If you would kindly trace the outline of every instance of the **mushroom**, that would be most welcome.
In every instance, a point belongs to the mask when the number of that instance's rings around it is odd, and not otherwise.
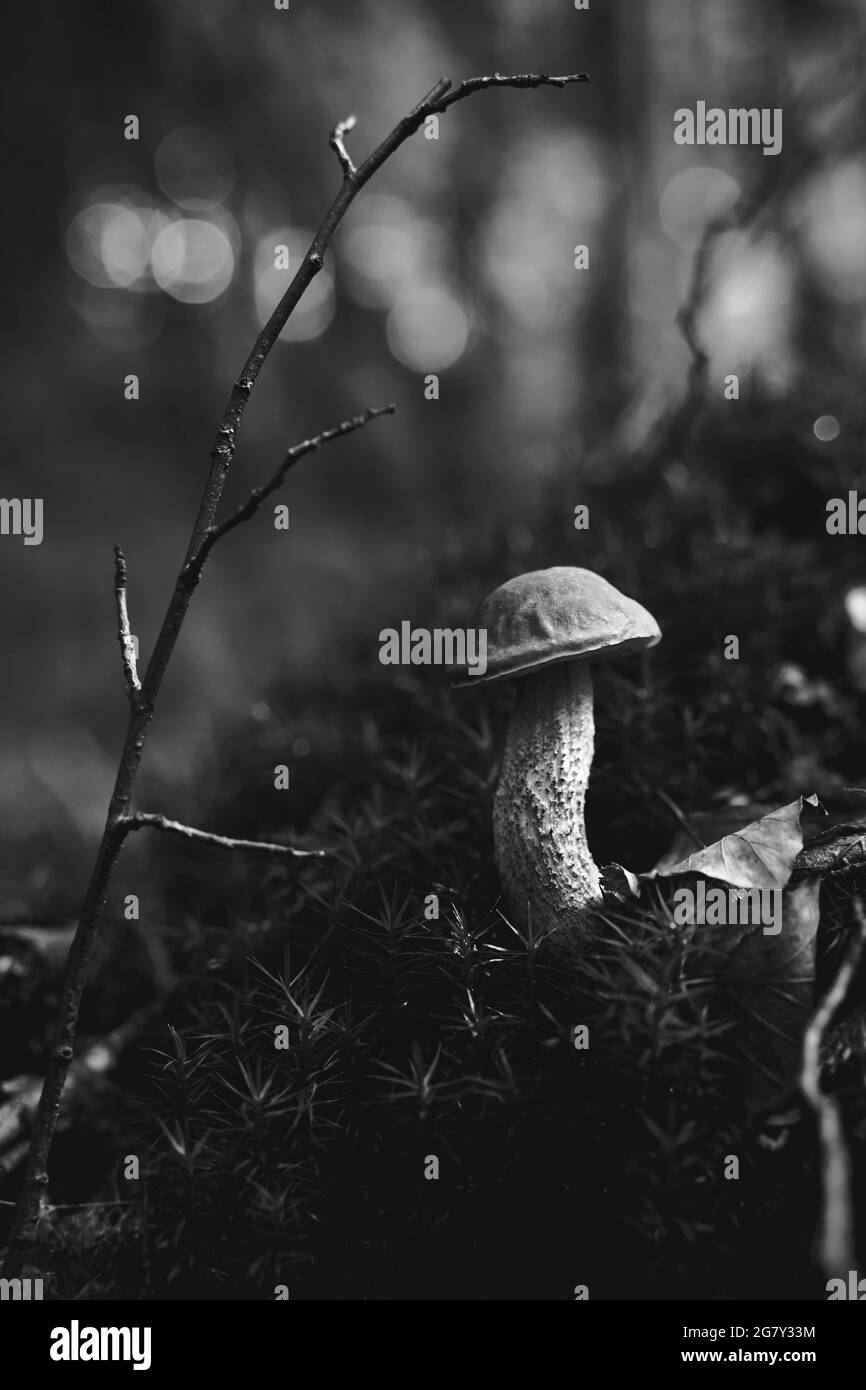
[[[660,629],[648,611],[591,570],[569,567],[555,567],[514,577],[492,592],[477,609],[472,625],[487,631],[487,665],[483,675],[465,673],[457,684],[464,686],[509,678],[519,678],[516,703],[508,727],[500,776],[494,800],[493,823],[496,862],[511,918],[520,925],[551,926],[575,917],[600,898],[599,871],[588,848],[584,820],[584,805],[594,748],[594,729],[591,663],[653,646],[661,639]]]

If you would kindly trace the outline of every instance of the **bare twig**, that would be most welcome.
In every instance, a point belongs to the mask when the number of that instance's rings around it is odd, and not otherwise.
[[[346,134],[353,130],[356,124],[356,118],[353,114],[337,124],[331,134],[329,142],[330,146],[336,153],[346,178],[352,177],[356,172],[355,166],[345,147],[344,141]]]
[[[762,178],[754,189],[742,195],[731,208],[707,221],[694,252],[685,296],[674,319],[688,350],[690,360],[683,390],[678,400],[664,411],[647,431],[645,440],[630,461],[631,471],[652,475],[656,469],[681,455],[691,442],[705,417],[709,401],[708,385],[709,355],[701,342],[699,322],[711,288],[719,242],[726,234],[757,228],[769,208],[807,178],[819,157],[825,157],[827,151],[805,148],[799,140],[783,166],[781,161],[766,160]],[[603,456],[606,470],[609,464],[610,441],[605,441]]]
[[[252,490],[248,499],[231,516],[208,532],[197,557],[200,569],[216,542],[238,525],[252,517],[264,500],[281,486],[291,468],[305,455],[315,452],[328,443],[353,432],[377,418],[394,413],[397,407],[391,404],[383,407],[371,408],[364,413],[297,445],[288,450],[279,468],[268,482]]]
[[[232,391],[224,412],[211,455],[211,468],[187,554],[187,562],[196,554],[214,520],[235,449],[237,433],[247,401],[260,371],[287,321],[309,284],[322,268],[324,254],[354,198],[384,163],[422,126],[428,115],[442,112],[455,103],[486,87],[536,87],[544,85],[561,88],[569,84],[588,82],[587,73],[562,76],[536,74],[468,79],[452,92],[450,79],[441,78],[424,99],[405,116],[352,174],[344,179],[334,199],[284,296],[261,331]],[[148,671],[161,672],[173,646],[174,637],[168,629],[162,642],[158,639]]]
[[[468,79],[460,83],[457,88],[450,90],[452,85],[449,79],[443,78],[437,83],[417,110],[424,108],[424,119],[429,114],[441,112],[475,92],[495,87],[534,88],[545,85],[561,88],[569,84],[590,82],[589,76],[586,72],[562,76],[552,76],[545,74],[502,75],[498,74]]]
[[[391,155],[422,126],[428,115],[441,112],[465,97],[489,87],[561,87],[588,80],[586,73],[559,76],[536,74],[473,78],[452,91],[450,79],[443,78],[392,130],[359,167],[345,170],[341,185],[286,292],[259,333],[226,403],[211,452],[209,471],[183,565],[179,573],[139,691],[135,693],[105,825],[69,956],[51,1054],[34,1124],[29,1157],[3,1267],[3,1277],[11,1277],[23,1265],[28,1247],[34,1243],[48,1178],[47,1163],[66,1077],[72,1060],[79,1010],[89,961],[116,863],[130,826],[132,796],[155,703],[206,557],[215,542],[212,538],[244,411],[257,379],[285,325],[312,280],[322,268],[324,255],[354,198]],[[338,156],[347,125],[334,130]]]
[[[858,929],[847,950],[833,984],[812,1018],[804,1037],[801,1088],[817,1117],[821,1155],[822,1207],[818,1243],[818,1256],[822,1269],[828,1278],[843,1276],[856,1267],[856,1254],[854,1246],[854,1217],[851,1190],[851,1165],[838,1106],[834,1098],[821,1090],[820,1057],[824,1034],[836,1011],[844,1001],[866,946],[866,924],[861,899],[854,898],[853,907]]]
[[[443,76],[434,85],[418,105],[413,110],[413,114],[422,108],[429,112],[431,108],[431,104],[435,102],[451,89],[452,85],[451,79]]]
[[[739,201],[734,208],[709,221],[704,228],[693,258],[686,295],[676,315],[676,324],[688,348],[690,360],[684,388],[679,401],[663,415],[649,435],[639,458],[639,465],[652,471],[659,463],[667,463],[683,451],[702,419],[707,405],[707,382],[710,359],[700,340],[698,324],[710,287],[717,244],[725,234],[748,226],[776,187],[769,180],[757,196]]]
[[[233,838],[200,830],[170,819],[160,814],[136,812],[124,819],[127,829],[133,831],[149,828],[177,835],[187,839],[230,850],[245,850],[295,858],[323,858],[327,852],[321,849],[306,850],[271,842]]]
[[[137,660],[134,640],[131,633],[127,604],[127,569],[125,556],[120,546],[115,546],[115,583],[114,587],[118,624],[118,639],[120,646],[128,701],[134,705],[141,686],[137,671]]]
[[[694,253],[686,296],[676,315],[676,322],[692,358],[686,385],[686,399],[703,389],[709,364],[709,358],[700,341],[698,334],[698,319],[704,306],[711,283],[714,257],[719,240],[728,233],[745,229],[754,223],[763,209],[781,190],[785,176],[772,166],[768,176],[751,195],[740,197],[731,208],[711,219],[705,225]]]

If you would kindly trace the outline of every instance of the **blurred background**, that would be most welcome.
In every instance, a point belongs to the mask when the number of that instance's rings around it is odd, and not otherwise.
[[[440,78],[523,71],[590,72],[590,86],[477,94],[441,117],[438,141],[415,135],[361,194],[263,372],[245,417],[226,507],[273,473],[286,447],[369,406],[395,401],[399,413],[299,466],[286,493],[292,529],[278,533],[267,510],[220,545],[198,591],[167,679],[147,753],[140,802],[173,812],[226,720],[266,725],[275,692],[374,678],[381,628],[435,616],[464,624],[487,586],[472,565],[497,540],[513,573],[536,563],[583,562],[570,516],[590,488],[607,489],[609,517],[630,513],[630,531],[650,553],[659,540],[639,516],[647,486],[673,498],[689,488],[688,432],[670,427],[648,485],[634,470],[658,421],[679,421],[693,360],[677,322],[704,246],[694,329],[708,356],[703,384],[721,409],[724,376],[735,372],[762,420],[716,468],[763,500],[769,531],[787,507],[786,535],[823,533],[823,499],[856,484],[866,417],[862,386],[866,352],[866,93],[863,0],[595,0],[585,13],[566,0],[352,0],[293,0],[287,12],[264,0],[156,0],[112,6],[87,1],[25,9],[2,52],[7,196],[3,204],[4,496],[44,498],[43,545],[0,539],[1,797],[7,912],[21,911],[75,860],[63,890],[77,892],[103,818],[126,718],[112,605],[112,545],[122,543],[129,561],[132,625],[146,661],[187,542],[224,400],[261,325],[287,285],[340,180],[327,135],[340,117],[358,116],[348,144],[358,162]],[[701,99],[710,105],[784,108],[783,153],[772,159],[756,148],[676,146],[672,113]],[[554,496],[563,521],[559,552],[539,558],[537,534]],[[803,523],[795,499],[812,487],[819,502]],[[302,734],[282,751],[303,759],[311,744]],[[425,376],[438,375],[440,400],[425,400]],[[124,399],[127,375],[140,378],[140,400]],[[589,270],[575,270],[575,246],[589,246]],[[126,116],[138,116],[139,140],[124,139]],[[729,220],[709,244],[703,231],[718,216]],[[276,246],[288,247],[288,269],[275,268]],[[707,492],[689,503],[713,511]]]

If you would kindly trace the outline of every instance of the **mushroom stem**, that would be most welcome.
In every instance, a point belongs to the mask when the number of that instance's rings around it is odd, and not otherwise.
[[[599,872],[587,845],[584,821],[584,803],[594,749],[593,691],[589,665],[582,661],[556,663],[519,679],[517,701],[508,728],[501,773],[494,801],[493,820],[496,861],[512,920],[519,925],[548,926],[579,913],[600,897]]]

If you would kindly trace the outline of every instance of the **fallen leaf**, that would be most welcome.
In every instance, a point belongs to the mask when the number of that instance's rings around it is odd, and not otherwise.
[[[817,796],[800,798],[753,821],[741,828],[671,864],[667,855],[645,878],[695,874],[720,880],[738,888],[782,889],[790,877],[794,859],[804,846],[800,818],[805,803],[821,809]]]
[[[683,826],[676,832],[669,848],[655,866],[656,873],[673,866],[693,853],[741,829],[774,809],[771,805],[755,802],[744,804],[735,804],[719,806],[706,811],[691,812],[683,820]]]

